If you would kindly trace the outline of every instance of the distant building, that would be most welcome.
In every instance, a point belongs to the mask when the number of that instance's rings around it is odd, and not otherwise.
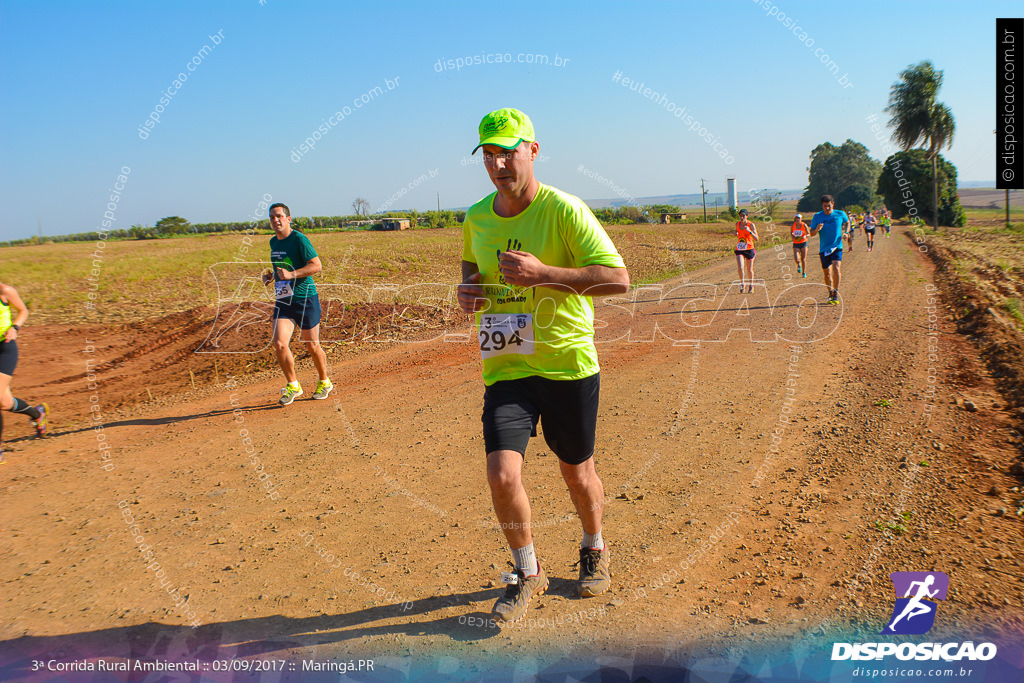
[[[381,230],[387,231],[396,230],[405,230],[410,228],[410,219],[406,217],[392,217],[381,219]]]
[[[727,177],[727,189],[728,203],[730,208],[735,209],[738,207],[738,201],[736,183],[736,177]]]

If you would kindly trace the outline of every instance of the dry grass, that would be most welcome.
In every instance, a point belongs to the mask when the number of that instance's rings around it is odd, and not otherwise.
[[[1021,309],[1021,302],[1024,297],[1024,223],[1006,230],[1003,223],[992,227],[988,218],[980,218],[965,228],[944,230],[934,233],[925,230],[926,240],[947,250],[954,265],[954,272],[964,283],[984,297],[993,310],[1016,327],[1018,331],[1024,332],[1024,313]]]
[[[239,251],[244,245],[242,234],[189,236],[175,239],[107,242],[102,249],[94,243],[62,243],[0,249],[0,265],[3,269],[3,281],[17,287],[30,309],[34,323],[64,323],[133,321],[217,303],[218,297],[226,297],[248,276],[257,279],[264,265],[232,263],[238,257],[263,262],[267,257],[269,235],[257,235],[247,253]],[[391,232],[345,232],[315,233],[310,236],[326,268],[316,279],[318,284],[357,285],[370,292],[374,286],[422,283],[456,283],[460,277],[461,228]],[[607,230],[627,263],[634,284],[653,282],[687,271],[691,271],[730,253],[731,223],[609,226]],[[95,291],[95,309],[87,308],[89,291]]]

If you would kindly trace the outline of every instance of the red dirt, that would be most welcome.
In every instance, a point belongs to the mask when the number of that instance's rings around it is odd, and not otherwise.
[[[699,302],[695,285],[665,297],[645,287],[637,304],[599,305],[602,396],[596,459],[608,496],[605,526],[615,580],[610,593],[583,601],[572,596],[579,528],[553,456],[538,438],[527,453],[525,476],[533,507],[537,550],[553,583],[520,628],[477,627],[501,592],[495,583],[510,554],[495,523],[484,471],[479,416],[483,390],[477,353],[469,343],[439,340],[444,324],[465,332],[468,319],[427,308],[404,312],[418,324],[395,325],[391,307],[358,309],[350,330],[412,327],[387,343],[335,344],[329,357],[337,392],[324,402],[301,400],[282,410],[275,403],[281,381],[269,352],[196,355],[212,327],[213,311],[197,310],[139,324],[110,327],[39,326],[26,329],[14,395],[50,403],[54,414],[51,438],[32,441],[26,421],[5,418],[8,464],[0,469],[3,529],[0,556],[7,645],[29,656],[60,649],[104,657],[191,653],[195,657],[449,656],[461,668],[491,656],[675,651],[682,644],[703,640],[721,648],[852,631],[877,634],[892,607],[892,570],[937,570],[949,573],[952,593],[930,638],[971,629],[1018,640],[1024,624],[1019,482],[1006,473],[1022,442],[994,380],[932,286],[931,264],[902,236],[894,235],[868,254],[862,247],[845,259],[842,307],[804,307],[800,323],[814,333],[796,348],[774,334],[798,335],[793,290],[784,295],[783,264],[768,247],[756,261],[771,297],[726,292],[736,270],[730,259],[665,285],[662,294],[686,282],[719,285]],[[142,558],[119,505],[125,508],[203,628],[193,631]],[[267,346],[265,324],[230,342],[249,351]],[[799,284],[818,302],[825,297],[816,266]],[[97,444],[100,433],[111,446],[106,471]],[[382,587],[383,596],[351,579],[354,572]],[[308,362],[299,364],[304,384],[316,381]],[[249,456],[256,454],[269,478],[262,482]],[[98,406],[102,433],[87,417]],[[770,450],[775,429],[780,432],[778,456]],[[937,341],[928,346],[931,313]],[[90,390],[87,358],[97,382]]]

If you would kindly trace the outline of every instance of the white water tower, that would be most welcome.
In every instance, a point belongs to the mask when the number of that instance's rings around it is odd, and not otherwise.
[[[738,209],[737,193],[736,186],[736,177],[727,177],[727,193],[729,206],[733,209]]]

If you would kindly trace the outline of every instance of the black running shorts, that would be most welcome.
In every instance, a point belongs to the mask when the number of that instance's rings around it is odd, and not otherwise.
[[[482,418],[486,452],[490,453],[499,450],[512,450],[524,455],[530,436],[536,436],[536,425],[540,419],[545,441],[558,458],[567,464],[578,465],[592,457],[594,451],[600,380],[597,374],[578,380],[555,380],[535,376],[496,382],[485,389],[483,414]]]
[[[4,342],[0,337],[0,373],[9,376],[13,376],[16,367],[18,363],[19,355],[18,347],[16,341]]]

